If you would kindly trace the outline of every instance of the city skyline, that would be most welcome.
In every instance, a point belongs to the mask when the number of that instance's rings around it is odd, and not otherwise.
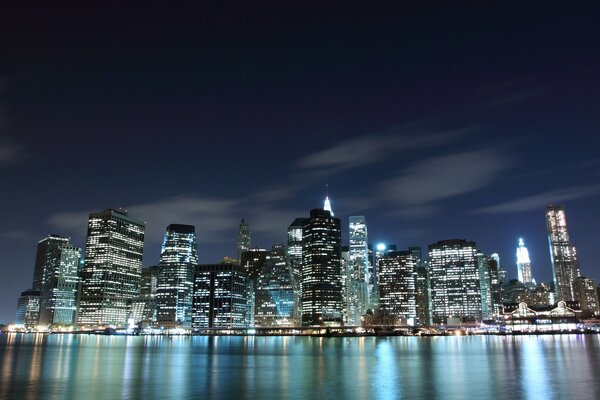
[[[532,274],[538,283],[553,280],[543,208],[549,203],[564,204],[568,214],[570,239],[575,246],[582,274],[600,280],[595,247],[600,210],[598,94],[599,90],[596,13],[579,5],[541,5],[505,2],[501,5],[381,5],[335,8],[330,5],[295,7],[276,5],[267,11],[248,5],[226,10],[211,6],[192,6],[184,11],[148,5],[144,10],[83,5],[76,9],[23,10],[12,4],[0,18],[5,32],[0,51],[5,56],[0,71],[0,178],[5,195],[0,200],[3,216],[0,228],[0,274],[0,322],[11,322],[19,294],[30,286],[37,242],[51,233],[71,238],[71,243],[84,251],[88,213],[119,206],[146,223],[143,266],[157,265],[165,227],[172,223],[196,225],[199,264],[215,263],[225,256],[235,257],[239,223],[244,218],[252,228],[252,246],[268,249],[274,244],[286,242],[287,226],[323,203],[326,184],[334,213],[342,222],[342,245],[348,244],[348,217],[363,214],[368,222],[369,242],[395,244],[399,250],[453,238],[474,241],[484,254],[498,253],[510,277],[517,277],[515,242],[524,237],[531,258]]]

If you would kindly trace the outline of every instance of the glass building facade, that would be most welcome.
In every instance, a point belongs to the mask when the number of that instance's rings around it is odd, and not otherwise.
[[[431,288],[432,318],[434,324],[445,324],[449,318],[459,318],[469,320],[480,320],[482,315],[482,308],[477,256],[477,252],[475,242],[457,239],[441,241],[429,245],[429,267]]]
[[[100,212],[90,214],[86,244],[86,253],[82,273],[82,283],[78,322],[82,326],[125,326],[128,320],[131,301],[139,296],[144,240],[145,224],[130,217],[123,211],[110,209]]]
[[[216,329],[247,328],[246,314],[247,308],[247,275],[245,269],[234,263],[222,263],[220,264],[198,265],[195,272],[192,318],[192,331],[198,332],[204,329]]]
[[[302,325],[315,325],[334,324],[338,325],[342,323],[342,307],[341,254],[341,224],[339,219],[332,217],[330,212],[322,209],[313,209],[310,213],[310,218],[306,219],[303,225],[302,238],[303,247],[302,256],[303,261],[302,278]]]
[[[247,224],[243,218],[239,226],[237,245],[237,259],[239,263],[241,263],[241,259],[243,252],[249,250],[251,247],[251,232],[250,227],[248,223]]]
[[[38,326],[40,308],[41,292],[38,290],[29,289],[21,293],[21,295],[18,300],[17,305],[15,324],[26,329],[34,329]]]
[[[40,302],[39,325],[72,325],[76,323],[77,309],[77,300],[80,278],[81,249],[73,246],[69,243],[69,239],[54,235],[50,235],[39,242],[37,247],[36,262],[33,283],[34,289],[40,291]]]
[[[198,262],[197,245],[197,240],[194,226],[190,225],[172,224],[167,227],[162,245],[159,263],[156,297],[157,321],[158,325],[167,328],[182,327],[187,329],[191,328],[192,300],[192,295],[194,283],[194,269]]]
[[[416,276],[418,261],[410,251],[395,251],[387,253],[380,258],[378,263],[379,275],[379,292],[380,296],[379,303],[380,309],[384,315],[399,318],[402,325],[415,325],[416,315]]]
[[[560,205],[548,205],[546,208],[546,220],[550,252],[556,296],[556,301],[574,301],[575,299],[573,284],[576,278],[580,276],[580,272],[576,248],[571,242],[568,233],[564,207]]]
[[[274,245],[268,255],[265,265],[256,282],[255,299],[255,326],[259,327],[292,326],[296,326],[296,314],[295,310],[297,306],[294,290],[293,279],[293,273],[286,258],[284,245]]]
[[[348,286],[345,292],[347,293],[346,299],[347,321],[348,325],[360,325],[360,319],[361,315],[365,314],[370,305],[368,284],[369,280],[369,261],[368,234],[365,216],[349,216],[349,251],[347,264],[346,285]]]

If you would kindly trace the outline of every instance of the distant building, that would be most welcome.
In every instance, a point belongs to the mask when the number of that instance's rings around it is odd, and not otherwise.
[[[369,283],[369,267],[368,234],[365,216],[349,216],[349,249],[347,265],[347,306],[347,324],[356,326],[360,325],[360,319],[361,315],[365,314],[370,305],[368,281]]]
[[[531,306],[524,302],[508,304],[504,304],[502,308],[500,317],[502,328],[508,332],[538,332],[561,331],[575,331],[578,327],[579,318],[581,313],[577,302],[568,302],[560,301],[556,304],[545,306]]]
[[[502,296],[502,304],[518,303],[521,301],[522,297],[528,293],[528,290],[522,282],[517,279],[511,279],[503,285]]]
[[[112,209],[108,209],[101,212],[90,214],[86,244],[86,254],[82,274],[82,284],[78,323],[83,326],[102,326],[106,325],[125,326],[130,313],[131,300],[139,297],[143,251],[145,224],[128,216],[126,212]]]
[[[430,282],[428,269],[423,260],[416,269],[416,316],[417,320],[416,323],[421,326],[427,326],[431,325],[431,305]]]
[[[34,329],[38,326],[41,295],[41,291],[30,289],[21,293],[21,295],[18,300],[17,307],[15,324],[26,329]]]
[[[501,304],[501,287],[498,275],[497,260],[479,252],[477,256],[482,310],[482,320],[488,320],[493,319],[499,312]]]
[[[293,281],[293,273],[286,259],[285,253],[285,249],[283,245],[274,245],[269,253],[264,267],[257,280],[255,294],[255,326],[262,327],[287,326],[296,326],[296,307],[298,307],[295,297]]]
[[[198,262],[197,245],[197,240],[194,226],[190,225],[172,224],[167,227],[162,245],[158,270],[156,300],[157,314],[157,325],[167,328],[183,327],[187,329],[191,328],[192,299],[194,282],[194,269]]]
[[[342,324],[342,308],[341,253],[341,224],[339,219],[332,217],[330,212],[322,209],[312,209],[309,217],[304,221],[302,238],[303,246],[302,299],[302,325]]]
[[[130,317],[136,322],[144,322],[150,325],[154,322],[156,322],[156,300],[159,268],[157,265],[144,268],[142,269],[140,289],[140,296],[132,301],[132,307],[130,313]]]
[[[380,311],[386,315],[398,317],[401,321],[402,325],[415,325],[416,313],[416,277],[418,261],[410,251],[395,251],[387,253],[379,259],[378,269],[379,271],[379,288],[380,300],[379,298]]]
[[[594,279],[590,277],[577,277],[574,282],[574,291],[576,300],[580,303],[580,307],[583,313],[590,314],[596,314],[600,312],[600,303],[598,297],[598,293],[596,289],[596,283]]]
[[[256,312],[255,308],[256,302],[255,295],[257,282],[258,278],[265,267],[269,253],[269,250],[258,248],[251,248],[241,252],[241,267],[244,268],[248,278],[247,281],[247,301],[246,322],[249,327],[251,327],[255,325],[254,317]]]
[[[479,276],[478,271],[477,252],[475,242],[455,239],[442,241],[429,245],[429,261],[432,303],[432,309],[433,323],[440,324],[446,323],[449,318],[460,318],[464,320],[480,320],[482,316],[482,308]]]
[[[556,304],[554,290],[549,286],[543,283],[541,283],[532,289],[527,289],[517,294],[516,298],[516,302],[524,302],[530,306],[537,307],[547,307]]]
[[[379,308],[379,296],[380,298],[379,289],[379,259],[388,253],[396,251],[396,245],[392,245],[383,243],[379,243],[375,246],[375,250],[372,254],[373,258],[373,262],[370,266],[369,273],[369,297],[370,303],[369,307],[371,310],[375,310]]]
[[[522,238],[519,238],[516,254],[518,278],[525,286],[530,288],[535,287],[535,281],[533,278],[531,266],[531,262],[528,250]]]
[[[192,330],[196,332],[206,329],[220,329],[247,328],[246,316],[247,304],[247,275],[245,269],[234,263],[222,263],[220,264],[197,265],[195,275],[192,315]]]
[[[80,272],[81,250],[69,243],[69,239],[51,235],[39,241],[37,249],[36,262],[33,284],[40,293],[40,302],[39,325],[71,325],[76,324],[77,312],[77,299],[80,281],[79,276]]]
[[[249,250],[251,247],[251,232],[249,224],[246,223],[244,219],[242,219],[239,227],[237,245],[237,260],[241,263],[242,252]]]
[[[574,301],[575,297],[573,284],[576,278],[580,276],[579,265],[575,246],[571,243],[567,229],[567,224],[563,205],[548,205],[546,208],[546,219],[551,259],[552,263],[555,288],[558,301]]]

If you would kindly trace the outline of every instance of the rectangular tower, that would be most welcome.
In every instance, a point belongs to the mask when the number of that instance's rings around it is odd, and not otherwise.
[[[82,274],[82,287],[78,323],[82,326],[103,326],[107,325],[120,326],[126,325],[129,314],[129,300],[139,297],[144,239],[145,224],[128,216],[126,212],[112,209],[108,209],[101,212],[90,214],[89,219],[86,246],[86,254]]]
[[[551,260],[552,264],[556,297],[556,301],[575,301],[574,289],[573,285],[576,278],[580,276],[576,247],[570,242],[564,209],[563,205],[548,205],[546,208],[546,219]]]

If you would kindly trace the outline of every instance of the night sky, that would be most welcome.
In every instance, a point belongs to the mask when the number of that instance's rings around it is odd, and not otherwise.
[[[570,234],[578,248],[582,273],[600,278],[598,255],[600,212],[600,12],[593,2],[504,2],[462,4],[383,5],[349,9],[348,5],[231,3],[223,6],[156,6],[144,1],[137,6],[80,5],[65,9],[3,5],[0,14],[0,180],[2,188],[0,230],[0,322],[13,322],[18,295],[31,285],[37,241],[52,233],[71,237],[74,244],[84,247],[88,212],[121,207],[147,224],[144,265],[157,264],[163,231],[170,222],[196,225],[200,261],[207,264],[235,254],[237,227],[242,217],[252,226],[253,246],[264,247],[285,242],[287,225],[322,204],[327,183],[335,212],[344,225],[343,242],[348,241],[348,215],[366,215],[371,243],[382,241],[404,248],[451,238],[473,239],[484,253],[498,252],[511,277],[516,277],[515,255],[517,240],[521,235],[530,249],[534,277],[538,282],[552,280],[544,213],[547,202],[565,204]]]

